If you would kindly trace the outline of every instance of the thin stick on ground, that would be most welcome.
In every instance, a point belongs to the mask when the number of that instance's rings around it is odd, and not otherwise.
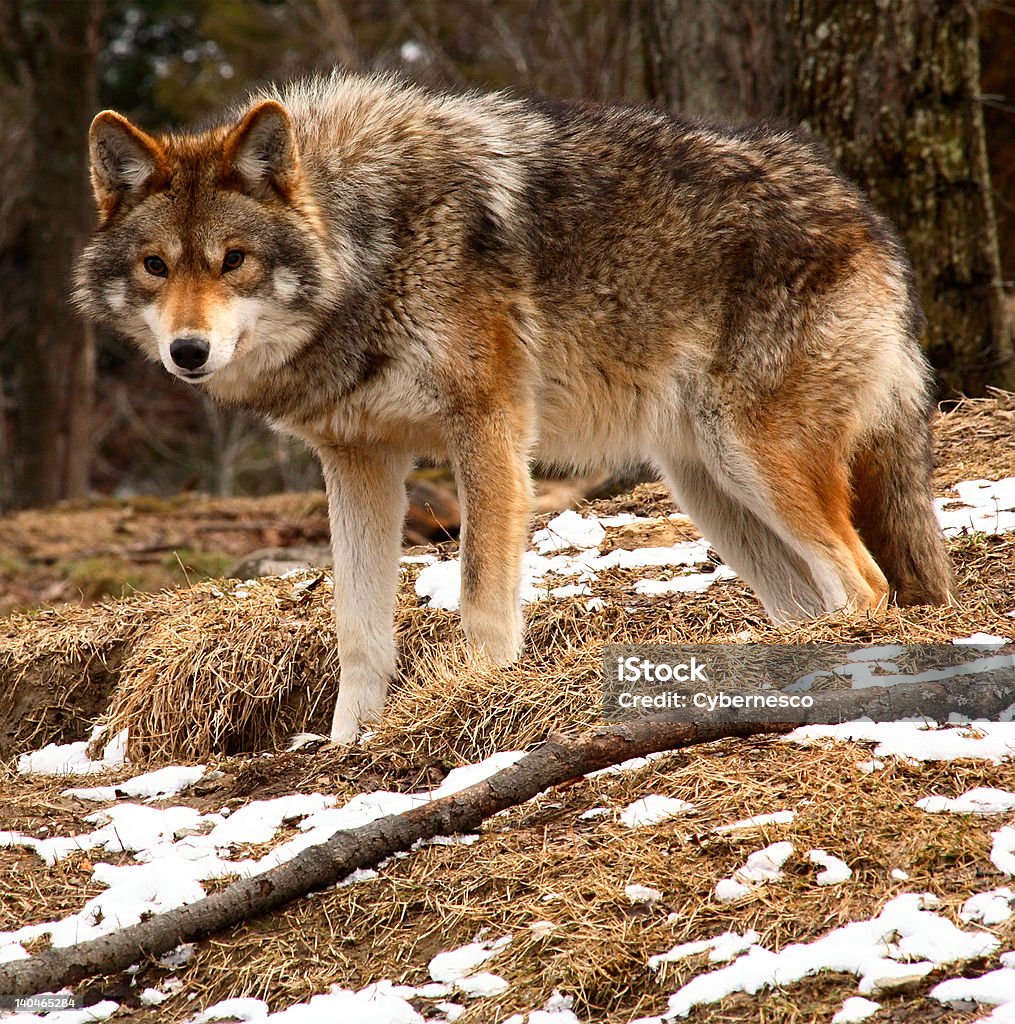
[[[330,886],[358,869],[372,867],[393,854],[431,837],[470,831],[492,815],[534,797],[546,789],[629,759],[732,737],[744,737],[764,733],[785,733],[797,727],[794,723],[768,723],[701,725],[669,721],[662,715],[637,722],[596,728],[574,737],[553,735],[510,767],[455,794],[399,815],[387,816],[353,830],[340,831],[324,843],[306,849],[286,863],[255,876],[234,883],[216,894],[108,935],[67,947],[51,949],[30,959],[0,965],[0,992],[10,995],[28,995],[55,990],[94,975],[115,973],[148,956],[158,956],[183,943],[198,941],[255,916],[277,909],[309,893]]]

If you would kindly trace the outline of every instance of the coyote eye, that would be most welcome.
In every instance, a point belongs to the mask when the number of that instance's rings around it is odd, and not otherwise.
[[[243,264],[245,256],[244,252],[240,250],[234,249],[226,252],[223,260],[222,271],[225,272],[236,270]]]
[[[164,261],[158,256],[149,256],[144,259],[143,264],[145,270],[150,274],[154,276],[165,277],[168,275],[168,268]]]

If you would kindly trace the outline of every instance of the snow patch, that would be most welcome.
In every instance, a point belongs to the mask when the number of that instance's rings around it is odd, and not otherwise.
[[[794,851],[793,843],[783,841],[771,845],[750,855],[743,866],[735,870],[732,877],[720,881],[715,888],[715,895],[719,902],[732,902],[750,893],[754,887],[780,879],[782,875],[781,867]]]
[[[97,802],[113,801],[123,796],[155,801],[177,795],[201,779],[205,773],[205,766],[199,765],[194,767],[171,766],[143,774],[127,781],[108,786],[89,788],[73,788],[65,790],[62,795]]]
[[[960,481],[952,489],[958,497],[935,499],[938,520],[946,536],[954,536],[970,532],[977,532],[993,535],[1015,531],[1015,476],[998,481],[976,480]]]
[[[1009,919],[1012,915],[1015,902],[1015,893],[1010,889],[1005,887],[974,895],[965,901],[959,913],[960,918],[967,923],[977,922],[988,926],[999,924]]]
[[[827,853],[822,849],[813,849],[808,852],[808,859],[814,864],[821,866],[824,870],[817,875],[816,880],[817,884],[821,886],[840,884],[852,877],[852,870],[843,860]]]
[[[791,810],[783,810],[775,812],[757,815],[714,828],[713,833],[718,834],[724,834],[739,830],[768,825],[791,823],[795,817],[795,812]]]
[[[1015,967],[1005,967],[974,978],[957,978],[943,981],[930,990],[930,996],[942,1003],[952,1005],[972,1002],[1011,1009],[1002,1016],[996,1012],[988,1019],[1009,1021],[1015,1018]]]
[[[880,723],[858,721],[836,725],[808,725],[789,732],[783,740],[807,745],[841,741],[865,741],[875,743],[874,756],[881,759],[893,756],[920,761],[940,761],[966,758],[987,760],[998,763],[1011,759],[1015,753],[1015,724],[1008,722],[977,722],[971,725],[950,726],[937,728],[925,721]]]
[[[990,856],[991,861],[998,870],[1007,875],[1015,875],[1015,828],[1007,826],[991,834],[993,842]]]
[[[570,548],[587,549],[598,548],[607,534],[597,517],[587,518],[570,509],[549,520],[546,528],[536,531],[532,538],[532,544],[540,554],[552,553]]]
[[[755,930],[749,930],[743,934],[727,931],[713,938],[689,942],[675,946],[666,953],[650,957],[648,967],[655,972],[662,964],[677,962],[688,957],[709,950],[709,960],[713,962],[728,962],[758,943],[759,935]]]
[[[39,750],[18,757],[18,773],[23,774],[68,775],[91,774],[124,766],[126,762],[127,731],[123,730],[106,743],[99,758],[93,761],[88,755],[87,748],[104,734],[104,726],[95,726],[88,740],[67,744],[49,744]]]
[[[755,944],[730,965],[695,977],[670,996],[668,1013],[650,1020],[660,1021],[687,1016],[694,1007],[714,1003],[738,991],[753,994],[766,989],[781,988],[826,970],[857,975],[860,994],[867,996],[889,991],[923,976],[939,965],[986,956],[995,951],[999,941],[985,932],[967,932],[926,908],[938,902],[929,894],[904,894],[888,902],[876,918],[844,925],[809,943],[791,943],[777,953]],[[1015,971],[1011,972],[1007,992],[1015,994]]]
[[[506,935],[495,941],[489,942],[475,942],[464,945],[453,950],[441,953],[432,958],[429,964],[429,975],[435,982],[456,983],[471,975],[476,968],[483,964],[511,941],[510,935]]]
[[[840,1010],[832,1017],[831,1024],[853,1024],[867,1019],[881,1008],[881,1004],[860,996],[855,996],[847,999]]]
[[[694,805],[681,799],[668,797],[658,794],[652,794],[634,801],[621,812],[619,818],[622,824],[630,828],[649,826],[694,810]]]
[[[602,600],[593,596],[589,586],[601,572],[612,569],[671,568],[691,569],[709,563],[711,552],[708,540],[682,541],[667,547],[648,547],[629,550],[619,548],[602,555],[597,551],[606,536],[605,527],[638,521],[639,517],[588,517],[569,510],[553,518],[545,529],[536,531],[532,539],[534,549],[523,554],[521,597],[524,604],[554,598],[589,597],[586,607],[591,611],[603,606]],[[460,560],[434,561],[431,556],[422,556],[417,561],[429,560],[415,579],[415,592],[419,599],[433,608],[455,610],[461,606]],[[647,595],[703,591],[718,580],[733,578],[736,574],[723,564],[705,573],[689,573],[670,580],[639,580],[634,585],[634,592]],[[563,578],[556,587],[549,577]]]
[[[932,796],[918,800],[916,806],[930,813],[942,813],[946,812],[958,814],[989,815],[1001,814],[1015,810],[1015,793],[994,788],[984,787],[977,787],[956,798],[948,798],[941,796]]]
[[[657,902],[662,897],[662,893],[656,889],[638,884],[628,884],[624,890],[625,894],[632,903],[646,903],[651,904]]]

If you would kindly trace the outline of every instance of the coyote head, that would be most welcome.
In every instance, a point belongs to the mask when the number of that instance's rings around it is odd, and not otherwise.
[[[236,121],[201,133],[152,137],[112,110],[97,114],[90,129],[91,177],[101,225],[78,263],[75,299],[88,316],[129,336],[150,357],[178,377],[197,384],[219,374],[222,381],[264,373],[286,361],[308,339],[341,285],[334,241],[329,240],[303,172],[296,137],[286,108],[271,99],[253,105]]]

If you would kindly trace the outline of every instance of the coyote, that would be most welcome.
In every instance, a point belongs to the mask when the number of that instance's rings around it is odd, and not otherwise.
[[[124,334],[171,373],[228,405],[261,411],[275,428],[304,440],[320,457],[329,498],[341,682],[330,738],[346,744],[379,716],[397,662],[393,626],[407,472],[418,454],[451,461],[463,497],[462,621],[470,649],[504,665],[521,650],[520,574],[530,506],[529,457],[580,469],[654,460],[683,508],[778,621],[882,604],[948,602],[952,576],[930,495],[930,373],[919,344],[922,321],[909,264],[893,229],[811,144],[787,129],[761,125],[734,128],[687,122],[660,110],[486,95],[447,95],[387,78],[337,74],[260,93],[207,131],[153,136],[111,110],[97,114],[90,131],[92,178],[101,224],[78,264],[76,297],[87,316]]]

